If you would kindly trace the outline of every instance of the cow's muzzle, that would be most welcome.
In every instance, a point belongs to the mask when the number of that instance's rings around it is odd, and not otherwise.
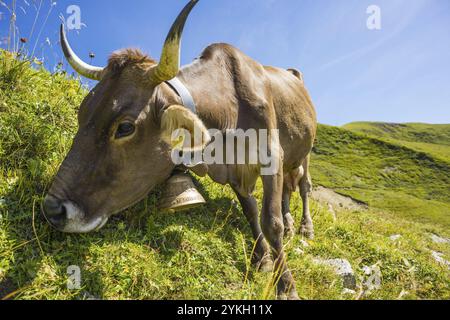
[[[64,226],[67,216],[67,210],[65,206],[62,201],[52,196],[47,196],[44,201],[42,206],[42,210],[45,217],[50,224],[55,228],[60,229]]]
[[[104,226],[108,219],[106,216],[95,217],[91,219],[87,219],[85,214],[78,205],[71,201],[59,199],[51,195],[47,195],[42,205],[42,210],[46,219],[52,227],[62,232],[71,233],[85,233],[97,230]]]

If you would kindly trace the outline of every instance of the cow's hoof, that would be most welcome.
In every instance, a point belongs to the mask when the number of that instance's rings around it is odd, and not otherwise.
[[[287,239],[292,239],[290,238],[294,237],[295,233],[295,228],[289,228],[285,229],[284,233],[284,237]]]
[[[273,271],[274,264],[273,261],[270,256],[266,256],[257,263],[257,270],[260,272],[264,273],[268,273]]]
[[[279,300],[288,300],[287,295],[286,293],[280,293],[278,294],[276,299]]]
[[[279,293],[277,296],[277,300],[300,300],[300,299],[296,291],[297,290],[292,290],[288,293]]]
[[[300,234],[307,239],[311,239],[310,240],[314,239],[314,229],[312,225],[302,225],[300,229]]]
[[[294,219],[293,219],[291,214],[289,213],[288,213],[284,215],[284,236],[289,239],[290,238],[292,238],[295,234],[295,232]]]
[[[294,290],[295,291],[291,291],[288,297],[288,300],[300,300],[300,299],[296,291]]]

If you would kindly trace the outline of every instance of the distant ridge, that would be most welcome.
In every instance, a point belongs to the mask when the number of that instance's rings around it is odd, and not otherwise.
[[[343,126],[343,128],[355,132],[361,133],[396,144],[402,145],[417,151],[426,153],[436,158],[450,163],[450,124],[437,124],[415,123],[394,123],[372,122],[355,122]]]
[[[450,125],[443,125],[364,123],[359,122],[347,125],[342,128],[320,125],[312,159],[312,178],[315,183],[332,189],[339,193],[350,196],[365,203],[372,207],[388,210],[415,220],[431,222],[450,226],[450,195],[448,191],[450,187],[450,146],[443,144],[450,130]]]

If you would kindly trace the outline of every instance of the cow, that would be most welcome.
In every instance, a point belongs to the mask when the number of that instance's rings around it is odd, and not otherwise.
[[[214,182],[230,185],[235,192],[250,226],[255,241],[254,262],[259,270],[275,272],[277,299],[298,299],[295,283],[287,264],[283,246],[284,235],[294,233],[294,223],[289,207],[291,194],[299,188],[303,206],[303,215],[300,231],[304,236],[313,237],[313,225],[308,204],[308,196],[311,190],[309,163],[317,128],[316,112],[300,72],[294,69],[284,69],[261,65],[231,45],[221,43],[209,45],[194,62],[180,69],[180,43],[186,19],[199,0],[191,0],[180,13],[169,32],[158,62],[136,49],[123,49],[112,53],[106,67],[96,67],[82,61],[70,47],[64,29],[61,24],[61,44],[65,57],[73,68],[81,75],[98,82],[81,104],[78,114],[78,127],[71,149],[62,164],[42,205],[42,210],[48,222],[59,231],[69,233],[86,233],[100,229],[110,217],[141,201],[157,186],[165,182],[176,168],[171,156],[173,145],[167,137],[177,129],[202,132],[208,138],[208,128],[223,131],[230,129],[266,129],[273,133],[270,141],[275,141],[274,152],[280,164],[273,174],[261,175],[257,165],[243,165],[215,164],[207,165],[207,173]],[[166,82],[175,77],[186,87],[196,104],[195,112],[184,106],[180,97]],[[263,184],[262,207],[260,217],[253,191],[260,176]],[[204,148],[211,140],[204,139],[192,148]]]

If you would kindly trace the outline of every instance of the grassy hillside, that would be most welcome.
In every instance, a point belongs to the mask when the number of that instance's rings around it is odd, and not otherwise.
[[[426,153],[436,158],[446,161],[450,163],[450,124],[432,124],[410,123],[403,124],[387,123],[359,122],[344,125],[345,129],[361,133],[396,144],[404,146],[417,151]]]
[[[450,224],[450,163],[425,153],[408,148],[397,143],[389,142],[338,128],[321,125],[319,130],[317,142],[314,152],[312,174],[316,183],[329,187],[342,194],[348,195],[373,207],[390,211],[398,215],[418,221],[436,223],[448,228]]]
[[[54,74],[30,68],[29,63],[15,60],[11,55],[0,51],[0,298],[27,299],[86,299],[91,297],[106,299],[261,299],[274,298],[269,274],[256,273],[248,261],[253,245],[249,228],[230,188],[214,184],[207,178],[197,180],[208,205],[186,213],[164,214],[155,208],[158,191],[124,213],[113,218],[101,231],[86,235],[67,235],[53,231],[40,215],[39,206],[54,174],[69,148],[76,128],[76,109],[86,92],[76,79],[68,79],[63,72]],[[286,242],[289,263],[297,283],[299,294],[303,299],[411,299],[450,299],[450,272],[447,265],[434,261],[432,251],[441,252],[446,260],[450,259],[449,244],[432,242],[430,234],[448,237],[448,167],[446,163],[428,157],[409,149],[333,127],[320,126],[313,162],[313,178],[315,182],[368,203],[372,209],[351,211],[341,208],[330,208],[324,203],[312,202],[312,213],[316,228],[316,240],[304,242],[299,235]],[[352,264],[358,286],[354,292],[346,293],[340,278],[331,268],[315,263],[318,259],[345,258]],[[81,268],[82,288],[78,290],[67,290],[67,268],[74,264]],[[368,292],[366,267],[375,265],[381,270],[381,287]],[[298,226],[301,216],[301,202],[296,194],[293,201],[294,217]],[[398,240],[390,240],[391,235],[402,235]],[[259,184],[257,194],[261,200],[261,188]]]

